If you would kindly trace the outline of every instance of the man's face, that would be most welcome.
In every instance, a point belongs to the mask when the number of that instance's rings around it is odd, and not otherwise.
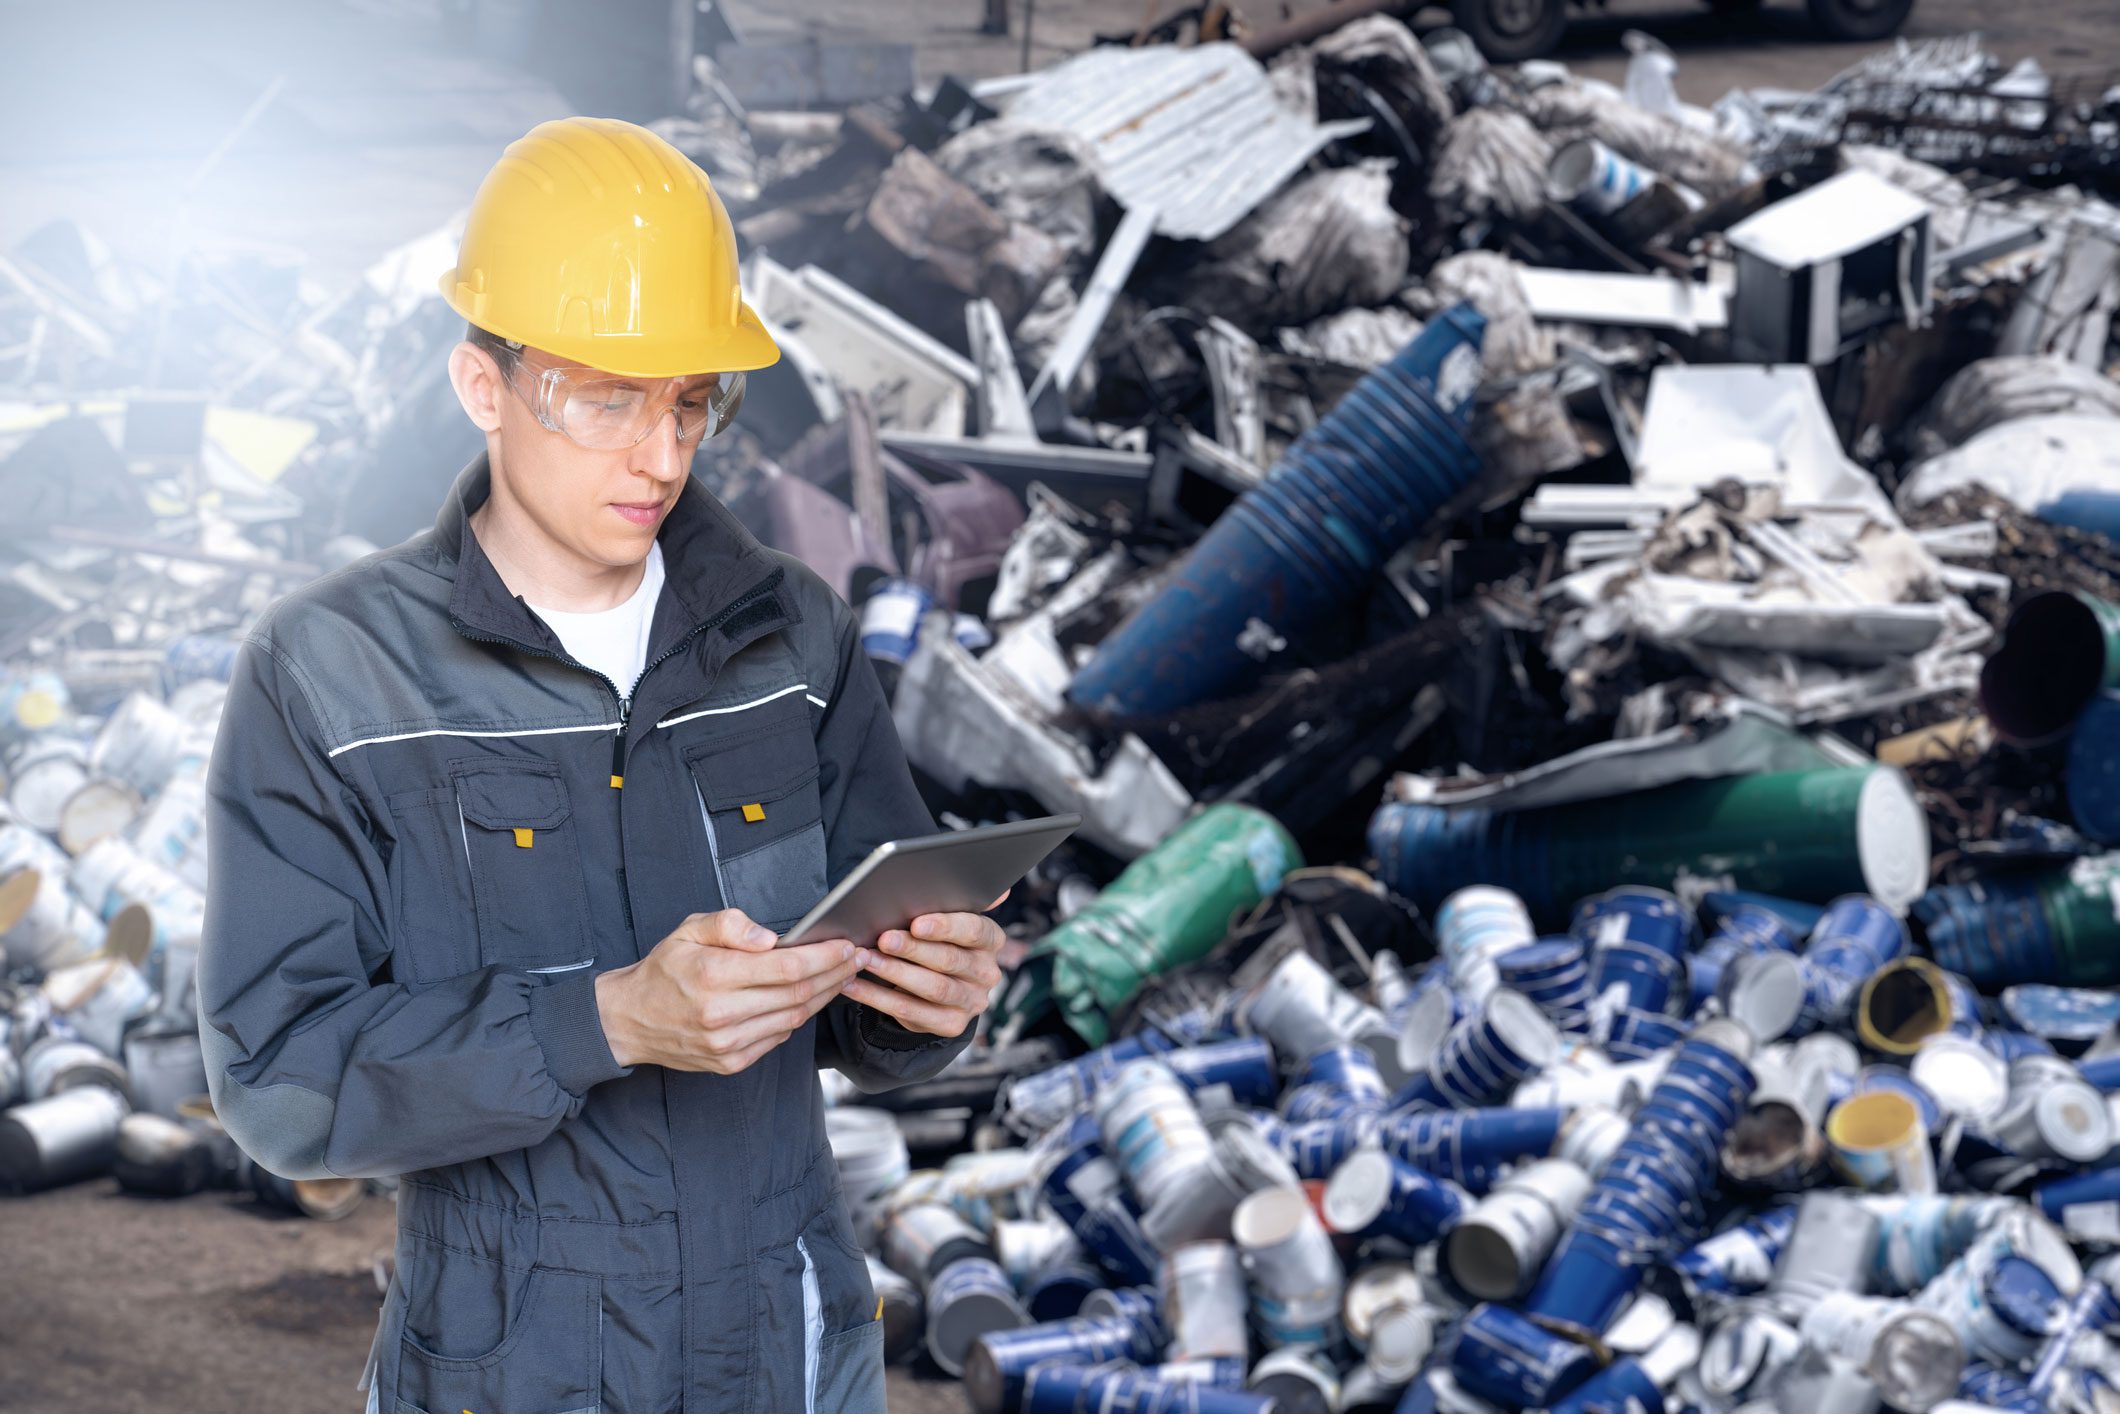
[[[698,441],[679,441],[675,416],[664,411],[639,443],[613,449],[586,448],[565,433],[544,427],[533,410],[541,374],[552,367],[579,371],[587,378],[616,380],[610,387],[640,390],[667,407],[671,386],[667,380],[625,378],[592,370],[527,347],[516,357],[495,362],[505,387],[495,403],[500,420],[494,475],[546,536],[589,560],[615,568],[643,561],[685,481]],[[683,398],[703,397],[714,385],[714,375],[704,373],[680,386]]]

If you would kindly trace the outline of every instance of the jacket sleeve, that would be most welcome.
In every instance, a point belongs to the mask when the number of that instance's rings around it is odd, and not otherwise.
[[[938,828],[915,785],[875,669],[861,648],[858,615],[834,596],[836,673],[817,733],[820,793],[827,836],[827,886],[835,885],[878,844],[891,839],[934,833]],[[966,1047],[977,1027],[977,1018],[954,1038],[914,1031],[890,1016],[841,996],[818,1014],[817,1053],[819,1067],[836,1067],[864,1092],[874,1093],[933,1076]]]
[[[362,805],[326,755],[303,672],[266,638],[254,633],[240,649],[209,767],[206,809],[209,869],[206,923],[197,976],[200,1031],[213,1107],[229,1134],[259,1165],[286,1178],[389,1176],[534,1146],[580,1110],[592,1085],[631,1072],[616,1064],[602,1029],[592,975],[539,976],[495,965],[423,987],[371,982],[390,954],[385,867]]]

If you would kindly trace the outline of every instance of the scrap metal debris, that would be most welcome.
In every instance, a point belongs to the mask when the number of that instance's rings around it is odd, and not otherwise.
[[[1656,1408],[2120,1408],[2116,859],[2120,840],[2120,89],[2002,65],[1972,37],[1894,46],[1810,93],[1735,92],[1707,111],[1677,100],[1670,53],[1637,35],[1624,88],[1541,63],[1491,69],[1465,38],[1352,5],[1249,34],[1219,5],[1033,73],[907,89],[902,45],[824,65],[723,45],[661,128],[715,179],[747,247],[746,288],[784,353],[694,472],[768,543],[804,557],[852,603],[929,803],[953,826],[1073,809],[1084,826],[1009,896],[1010,971],[977,1044],[935,1080],[856,1103],[826,1075],[841,1175],[874,1264],[889,1351],[957,1376],[978,1410]],[[322,1218],[347,1212],[362,1190],[281,1182],[236,1152],[211,1118],[191,999],[206,868],[200,779],[235,641],[278,592],[413,532],[475,444],[440,369],[461,328],[431,292],[456,243],[452,221],[330,293],[280,256],[196,248],[149,272],[61,222],[0,253],[0,575],[0,1186],[27,1189],[107,1174],[142,1192],[224,1187]]]

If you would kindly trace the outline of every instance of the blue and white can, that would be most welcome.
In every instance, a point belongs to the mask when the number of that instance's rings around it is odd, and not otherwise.
[[[1465,1315],[1449,1367],[1458,1384],[1472,1393],[1512,1408],[1547,1408],[1588,1379],[1598,1368],[1598,1359],[1589,1347],[1555,1334],[1519,1312],[1491,1303],[1483,1303]]]
[[[1498,990],[1490,994],[1478,1012],[1451,1028],[1426,1075],[1418,1078],[1394,1097],[1394,1109],[1429,1105],[1438,1108],[1473,1109],[1502,1102],[1526,1076],[1556,1060],[1563,1046],[1558,1030],[1536,1004],[1514,991]]]
[[[870,658],[902,666],[909,661],[917,644],[922,618],[935,602],[929,589],[909,579],[891,577],[876,584],[861,607],[861,635],[863,651]]]
[[[1886,905],[1865,895],[1845,895],[1830,904],[1812,932],[1803,953],[1807,990],[1803,1021],[1809,1030],[1843,1025],[1852,1015],[1862,986],[1882,965],[1907,955],[1911,947],[1904,921]]]
[[[1140,1327],[1120,1317],[1090,1319],[1073,1319],[992,1332],[977,1339],[964,1361],[963,1386],[970,1405],[981,1414],[1002,1414],[1020,1404],[1027,1375],[1031,1367],[1049,1361],[1077,1364],[1098,1364],[1122,1359],[1139,1363],[1156,1358],[1156,1346],[1142,1338]]]
[[[1325,1179],[1359,1146],[1372,1140],[1379,1134],[1384,1119],[1376,1114],[1358,1113],[1343,1118],[1320,1120],[1283,1127],[1279,1133],[1279,1147],[1301,1179]]]
[[[1101,1271],[1087,1263],[1071,1261],[1058,1263],[1037,1271],[1022,1287],[1024,1305],[1035,1322],[1048,1323],[1077,1317],[1092,1293],[1104,1289],[1107,1279]]]
[[[1028,1325],[1030,1321],[1005,1273],[991,1259],[965,1256],[944,1266],[929,1285],[926,1295],[928,1321],[926,1345],[937,1365],[952,1376],[960,1376],[975,1342],[985,1335]]]
[[[1593,994],[1588,953],[1580,941],[1566,935],[1542,939],[1498,956],[1496,965],[1501,984],[1528,997],[1566,1034],[1581,1036],[1590,1034],[1590,1005]]]
[[[1394,1114],[1383,1118],[1375,1132],[1383,1150],[1413,1167],[1450,1180],[1477,1194],[1486,1192],[1503,1169],[1525,1158],[1546,1156],[1554,1151],[1567,1110],[1542,1107]]]
[[[1329,1179],[1321,1204],[1324,1219],[1334,1233],[1351,1236],[1389,1236],[1410,1246],[1422,1246],[1448,1233],[1463,1216],[1471,1204],[1470,1196],[1455,1184],[1412,1167],[1377,1148],[1365,1147],[1352,1154]]]
[[[1796,933],[1778,913],[1756,904],[1739,904],[1720,916],[1701,948],[1687,959],[1689,991],[1694,1011],[1716,995],[1723,968],[1736,957],[1751,952],[1774,951],[1793,954],[1798,951]]]
[[[1123,1410],[1130,1414],[1273,1414],[1275,1404],[1271,1397],[1199,1383],[1173,1383],[1156,1380],[1145,1373],[1116,1367],[1047,1364],[1034,1367],[1027,1375],[1022,1414],[1080,1414],[1086,1410]]]
[[[1613,1018],[1607,1036],[1605,1049],[1613,1058],[1630,1061],[1648,1059],[1682,1042],[1686,1034],[1685,1024],[1662,1013],[1626,1007],[1619,1010]]]
[[[1696,1302],[1704,1295],[1726,1298],[1753,1294],[1765,1288],[1796,1221],[1798,1209],[1792,1204],[1772,1209],[1733,1225],[1674,1256],[1669,1263]]]

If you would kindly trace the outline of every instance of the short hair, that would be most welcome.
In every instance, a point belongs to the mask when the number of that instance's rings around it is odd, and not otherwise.
[[[523,351],[524,345],[496,334],[468,321],[463,339],[485,350],[498,361],[517,356]]]

